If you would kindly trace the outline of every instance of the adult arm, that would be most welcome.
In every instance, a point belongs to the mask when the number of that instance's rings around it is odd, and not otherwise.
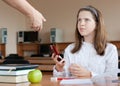
[[[9,5],[16,9],[28,17],[29,17],[30,20],[32,25],[31,24],[31,28],[32,28],[36,31],[41,30],[43,27],[43,22],[47,21],[46,20],[40,12],[38,11],[30,4],[25,0],[2,0],[5,2]]]

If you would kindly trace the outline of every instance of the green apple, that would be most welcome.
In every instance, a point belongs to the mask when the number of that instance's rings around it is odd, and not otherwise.
[[[38,69],[37,69],[30,71],[28,74],[28,81],[32,83],[39,83],[42,79],[42,72]]]

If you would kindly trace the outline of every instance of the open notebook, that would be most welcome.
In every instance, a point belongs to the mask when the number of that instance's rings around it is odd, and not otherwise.
[[[90,80],[92,79],[65,79],[61,80],[60,84],[63,85],[67,84],[67,85],[71,84],[75,84],[73,85],[78,84],[92,84],[94,83]]]

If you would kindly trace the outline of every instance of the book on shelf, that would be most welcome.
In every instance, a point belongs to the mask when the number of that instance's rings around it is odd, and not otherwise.
[[[12,71],[14,70],[10,71],[4,70],[0,70],[0,75],[23,75],[27,74],[31,71],[35,69],[26,69],[24,70],[20,70]]]
[[[11,75],[7,76],[9,75],[0,75],[0,83],[21,83],[28,82],[27,74],[25,75],[16,75],[18,76],[13,75],[9,76]]]
[[[34,69],[38,67],[40,65],[27,64],[1,64],[0,66],[0,70],[5,70],[12,71],[23,70],[30,69]]]

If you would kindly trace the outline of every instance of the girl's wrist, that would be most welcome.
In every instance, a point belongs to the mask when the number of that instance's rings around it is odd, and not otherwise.
[[[91,78],[92,77],[92,73],[90,71],[89,73],[89,77]]]
[[[60,66],[56,64],[55,67],[56,70],[60,72],[64,71],[63,70],[63,67],[60,67]]]

